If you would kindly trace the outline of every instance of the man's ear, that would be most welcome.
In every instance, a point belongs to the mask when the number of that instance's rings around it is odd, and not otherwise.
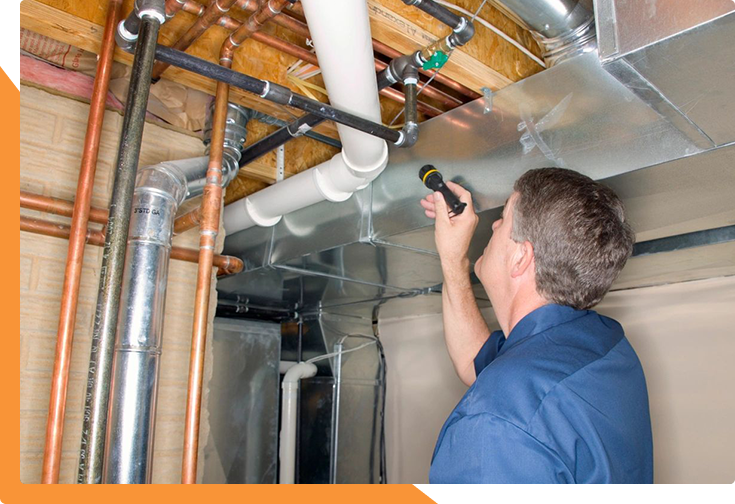
[[[535,268],[535,258],[532,244],[528,240],[517,244],[513,257],[513,261],[511,271],[511,278],[517,278],[530,271],[529,268]]]

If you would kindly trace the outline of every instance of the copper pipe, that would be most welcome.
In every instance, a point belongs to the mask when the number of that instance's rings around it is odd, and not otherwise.
[[[20,207],[54,214],[69,217],[73,216],[74,203],[67,200],[38,195],[20,190]],[[106,224],[108,220],[108,210],[90,206],[89,221],[100,224]]]
[[[318,66],[318,61],[314,53],[276,37],[260,32],[255,32],[250,36],[255,40],[285,53]],[[423,94],[440,102],[449,109],[455,108],[463,104],[462,101],[430,86],[426,86],[423,90]],[[280,15],[273,18],[274,22],[291,30],[298,34],[308,38],[310,36],[307,26],[303,23],[291,17]],[[241,26],[240,22],[223,14],[216,23],[229,31],[236,31]],[[380,91],[382,95],[401,103],[405,103],[405,97],[400,91],[393,89],[385,89]],[[431,117],[439,115],[444,112],[420,101],[418,107],[420,111]],[[195,13],[203,12],[203,7],[192,0],[185,0],[184,9]],[[238,0],[237,6],[249,11],[256,10],[251,0]],[[377,70],[379,71],[385,68],[388,64],[376,59],[375,64]],[[375,41],[374,45],[379,43]]]
[[[210,27],[216,23],[238,0],[210,0],[210,2],[202,14],[197,20],[177,41],[172,47],[178,50],[184,51]],[[159,62],[154,65],[152,76],[153,80],[160,78],[161,74],[167,69],[169,64]]]
[[[422,86],[422,93],[426,96],[441,102],[445,106],[449,109],[456,108],[464,103],[462,101],[430,86]],[[375,62],[375,69],[379,72],[388,67],[388,64],[376,59]]]
[[[207,179],[201,205],[199,264],[194,314],[184,437],[184,449],[182,465],[182,483],[189,484],[196,483],[202,388],[211,284],[211,274],[212,262],[220,220],[220,211],[222,204],[222,164],[224,152],[224,132],[226,124],[229,95],[229,85],[218,81],[212,124],[212,134]],[[220,51],[220,64],[230,69],[235,49],[248,37],[259,30],[263,24],[280,12],[290,2],[287,0],[270,0],[261,4],[257,12],[251,15],[245,23],[226,39]]]
[[[379,91],[380,94],[389,98],[399,103],[405,103],[405,94],[393,88],[385,88]],[[434,117],[442,114],[442,111],[422,101],[416,101],[417,110],[429,116]]]
[[[20,230],[42,235],[60,238],[68,239],[70,235],[70,226],[39,219],[36,219],[20,216]],[[219,269],[219,274],[232,274],[239,273],[243,268],[243,262],[237,257],[215,254],[213,257],[213,266]],[[200,255],[196,249],[172,246],[170,258],[192,263],[197,263]],[[100,230],[87,229],[85,236],[85,243],[96,246],[103,247],[105,239],[104,233]]]
[[[185,417],[184,450],[182,466],[182,483],[189,484],[196,483],[198,448],[203,373],[211,283],[211,263],[219,227],[222,192],[221,184],[224,135],[229,94],[229,86],[218,81],[212,128],[212,136],[209,167],[207,173],[207,183],[204,190],[201,209],[199,265],[197,280],[187,399]]]
[[[166,0],[165,5],[165,9],[166,17],[169,19],[175,16],[178,12],[180,10],[184,7],[184,3],[179,0]]]
[[[438,74],[435,78],[436,81],[472,99],[481,98],[481,94],[442,74]],[[385,44],[375,39],[372,39],[372,44],[374,51],[385,55],[393,59],[402,56],[400,52]],[[283,18],[287,15],[291,16],[295,15],[303,18],[303,10],[301,5],[297,3],[292,5],[290,9],[284,12]],[[421,70],[420,72],[425,75],[432,76],[433,72]]]
[[[444,85],[472,99],[476,99],[482,96],[479,93],[456,81],[440,73],[438,73],[434,79],[435,81]],[[373,40],[373,46],[374,50],[391,58],[396,58],[402,55],[400,52],[385,44],[374,39]],[[434,71],[428,71],[421,69],[420,73],[429,77],[433,75]]]
[[[282,14],[278,14],[271,19],[276,24],[285,28],[297,34],[306,38],[310,37],[308,28],[306,24],[294,18]],[[238,0],[236,4],[238,8],[247,12],[256,12],[258,8],[257,4],[249,0]]]
[[[193,210],[176,218],[174,225],[174,234],[177,235],[196,227],[200,224],[201,220],[201,208],[197,208]]]
[[[115,46],[115,33],[121,10],[122,0],[109,0],[106,21],[91,101],[75,200],[62,295],[54,365],[53,369],[42,473],[42,482],[51,484],[58,483],[69,370],[84,252],[84,245],[90,211],[91,200],[103,121]]]
[[[67,200],[38,195],[20,190],[20,207],[72,218],[73,208],[73,203]],[[178,235],[197,226],[200,221],[200,207],[178,217],[175,222],[174,227],[174,233]],[[106,226],[108,219],[108,210],[96,207],[90,207],[89,221]],[[104,235],[105,229],[103,226],[102,232]]]
[[[184,0],[182,11],[193,14],[199,17],[202,16],[206,8],[203,5],[191,0]]]

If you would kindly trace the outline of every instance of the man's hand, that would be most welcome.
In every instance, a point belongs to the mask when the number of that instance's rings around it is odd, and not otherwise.
[[[453,182],[447,180],[446,185],[467,205],[463,213],[450,217],[448,213],[448,208],[441,192],[435,192],[426,196],[421,202],[427,216],[436,220],[435,235],[436,246],[443,265],[445,269],[460,266],[468,267],[467,254],[471,240],[479,220],[474,211],[470,192]]]

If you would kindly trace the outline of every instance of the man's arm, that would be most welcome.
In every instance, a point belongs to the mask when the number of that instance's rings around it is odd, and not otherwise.
[[[490,333],[477,305],[470,281],[470,264],[467,254],[472,236],[479,220],[474,210],[470,193],[460,186],[451,182],[446,182],[447,186],[468,206],[462,214],[450,218],[445,201],[439,192],[429,195],[421,202],[428,217],[436,219],[435,239],[441,262],[444,279],[442,292],[443,318],[445,339],[449,354],[459,378],[468,386],[475,382],[474,360]]]

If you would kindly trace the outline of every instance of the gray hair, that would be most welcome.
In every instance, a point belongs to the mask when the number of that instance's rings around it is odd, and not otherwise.
[[[589,309],[601,301],[630,257],[636,236],[626,220],[622,201],[610,188],[575,171],[558,168],[542,168],[528,171],[515,182],[514,190],[520,195],[514,205],[512,239],[517,242],[529,241],[534,248],[537,291],[549,301],[579,309]]]

